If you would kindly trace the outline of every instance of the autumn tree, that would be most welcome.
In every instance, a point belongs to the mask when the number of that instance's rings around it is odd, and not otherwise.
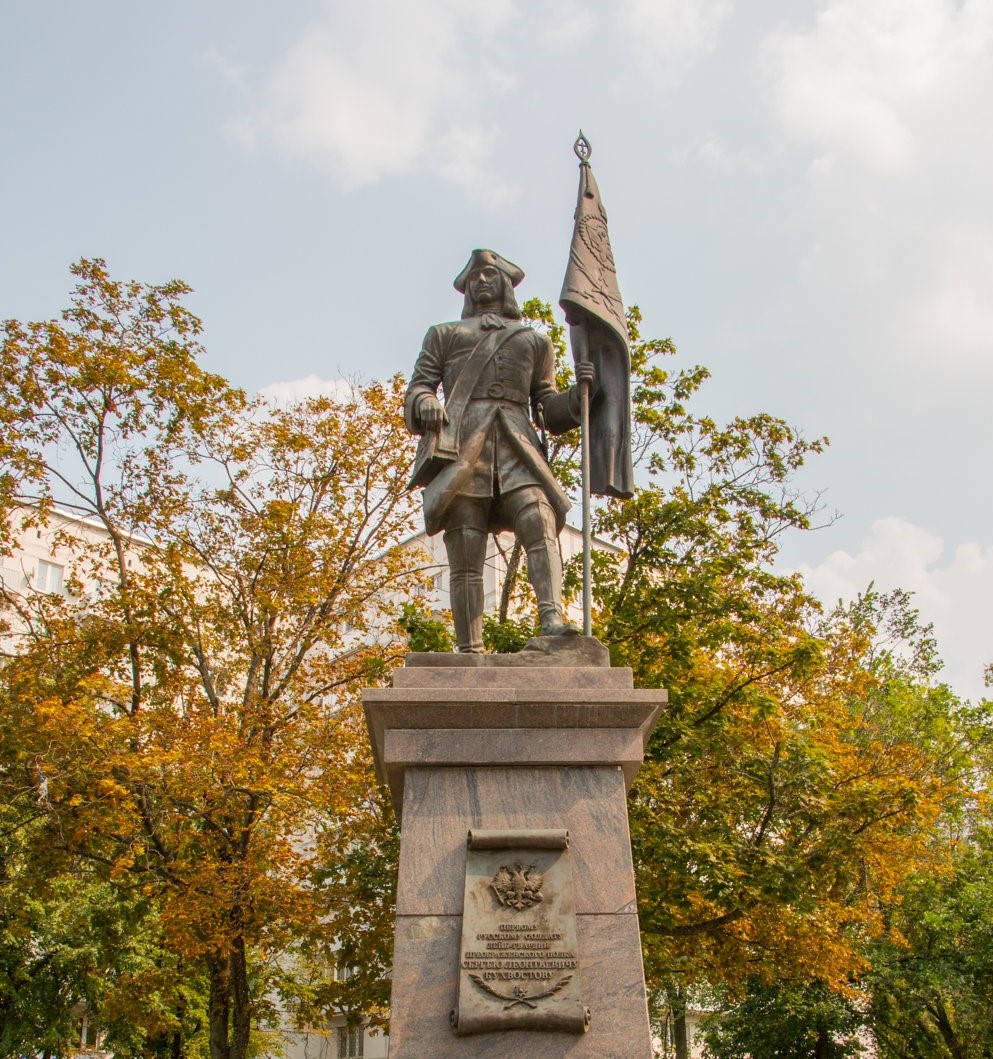
[[[198,1053],[206,1041],[206,979],[196,966],[183,966],[180,956],[165,945],[156,903],[136,887],[128,888],[103,879],[97,866],[33,839],[42,815],[16,817],[17,806],[0,808],[0,1056],[63,1055],[79,1045],[82,1013],[99,1027],[102,1046],[118,1056],[169,1057]]]
[[[980,767],[975,777],[974,794],[964,812],[948,822],[933,840],[947,847],[947,861],[940,872],[916,872],[900,889],[899,898],[887,911],[885,929],[871,949],[871,968],[864,980],[871,999],[867,1015],[880,1059],[984,1059],[993,1054],[993,833],[988,804],[990,728],[987,702],[985,709],[973,711],[979,724]]]
[[[274,995],[299,984],[289,954],[312,938],[353,934],[351,899],[363,869],[353,861],[356,842],[383,829],[387,812],[371,773],[355,689],[380,677],[394,652],[390,602],[413,591],[417,556],[395,545],[412,530],[413,510],[404,491],[411,451],[401,420],[402,380],[356,388],[344,399],[317,398],[280,408],[253,401],[201,366],[200,323],[181,303],[187,288],[178,281],[158,286],[112,280],[102,260],[83,261],[72,269],[79,282],[62,319],[29,325],[7,321],[0,360],[3,426],[0,478],[7,551],[30,526],[49,532],[68,569],[65,595],[2,587],[12,645],[0,669],[0,706],[7,719],[2,749],[3,798],[12,811],[42,808],[38,840],[99,870],[103,880],[156,904],[165,947],[186,966],[201,968],[207,987],[211,1059],[246,1059],[253,1026],[264,1020]],[[382,925],[360,933],[367,949],[389,950]],[[379,980],[370,983],[370,1005],[383,993]]]
[[[906,595],[869,592],[852,608],[824,616],[798,576],[776,570],[782,535],[809,529],[819,516],[818,497],[806,498],[794,486],[795,474],[827,441],[806,438],[786,421],[764,413],[741,415],[724,424],[696,410],[709,374],[703,367],[670,369],[671,341],[640,339],[638,311],[630,311],[635,458],[639,485],[631,501],[605,503],[595,508],[593,531],[620,546],[622,555],[593,551],[594,634],[609,646],[614,664],[631,666],[637,686],[666,687],[671,701],[659,722],[629,804],[647,975],[653,995],[682,1019],[692,989],[711,984],[734,989],[751,980],[820,983],[842,991],[867,963],[865,945],[881,928],[885,904],[908,874],[935,856],[928,838],[942,811],[964,793],[969,740],[957,723],[958,702],[938,681],[931,630],[919,621]],[[553,328],[553,317],[540,303],[528,311],[538,325]],[[516,632],[507,609],[497,619],[512,644]],[[574,468],[574,449],[556,454]],[[578,569],[572,569],[569,587],[577,588]],[[559,339],[560,370],[568,371]]]
[[[823,982],[783,978],[773,982],[750,979],[736,990],[719,990],[711,1015],[704,1019],[705,1054],[718,1059],[749,1055],[811,1057],[860,1054],[859,1042],[873,1041],[871,1054],[885,1059],[983,1059],[993,1051],[993,954],[991,842],[987,794],[988,772],[982,764],[988,757],[990,738],[988,706],[957,705],[955,726],[971,747],[971,796],[948,808],[927,840],[936,848],[925,869],[913,872],[880,907],[881,929],[860,952],[862,972],[842,991],[827,989]],[[927,703],[921,702],[905,719],[926,717]]]
[[[808,442],[781,420],[760,413],[721,424],[690,412],[689,403],[707,376],[699,368],[671,375],[635,346],[635,414],[647,483],[630,502],[601,509],[596,529],[623,546],[624,562],[597,557],[595,627],[617,663],[632,665],[637,684],[668,687],[671,704],[658,725],[632,798],[631,817],[648,976],[662,999],[680,1008],[695,985],[738,985],[757,975],[766,981],[820,982],[842,991],[865,964],[865,942],[880,930],[884,905],[911,870],[930,861],[930,831],[947,804],[963,795],[968,746],[956,724],[957,701],[935,679],[933,640],[903,595],[868,594],[850,611],[839,610],[824,620],[798,577],[776,571],[778,544],[783,532],[808,529],[815,509],[792,488],[792,475],[822,442]]]
[[[868,942],[882,930],[887,911],[909,873],[941,864],[931,837],[942,815],[967,795],[969,742],[957,722],[957,700],[943,686],[917,682],[893,669],[891,657],[875,654],[874,635],[889,606],[872,597],[833,616],[821,632],[823,654],[808,676],[756,681],[762,696],[740,696],[727,703],[710,731],[695,725],[646,765],[642,786],[634,803],[647,964],[669,990],[707,982],[733,989],[753,978],[784,983],[822,982],[843,992],[869,967]]]

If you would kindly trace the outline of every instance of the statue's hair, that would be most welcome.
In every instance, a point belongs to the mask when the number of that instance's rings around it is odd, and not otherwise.
[[[517,320],[521,318],[522,314],[516,299],[515,291],[509,277],[502,270],[497,269],[501,285],[501,302],[499,314],[505,318]],[[462,315],[463,319],[480,315],[483,310],[476,305],[471,295],[472,283],[466,285]]]

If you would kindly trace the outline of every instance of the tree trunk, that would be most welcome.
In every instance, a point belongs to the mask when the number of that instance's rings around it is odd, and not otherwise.
[[[681,1011],[674,1014],[674,1021],[673,1025],[675,1052],[675,1059],[690,1059],[688,1035],[685,1008]]]
[[[229,1040],[230,994],[230,974],[229,961],[224,954],[215,954],[207,958],[207,964],[209,976],[209,1037],[210,1059],[231,1059]]]
[[[673,1041],[675,1049],[675,1059],[690,1059],[688,1031],[686,1017],[686,992],[682,989],[670,991],[673,1023]]]
[[[949,1052],[955,1059],[965,1059],[965,1053],[954,1026],[952,1016],[947,1007],[943,997],[939,991],[935,997],[935,1002],[932,1010],[934,1014],[938,1029]]]
[[[234,942],[230,958],[230,976],[232,1007],[232,1029],[229,1059],[247,1059],[251,1029],[252,1009],[244,937],[239,935]]]
[[[523,549],[519,541],[515,540],[508,559],[506,556],[507,570],[502,587],[499,610],[499,622],[507,622],[509,607],[519,574]]]
[[[814,1055],[816,1059],[830,1059],[830,1039],[827,1030],[824,1026],[819,1026],[818,1029]]]

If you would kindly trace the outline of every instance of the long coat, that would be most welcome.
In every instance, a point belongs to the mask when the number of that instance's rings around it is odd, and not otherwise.
[[[541,488],[553,509],[561,530],[571,504],[549,469],[530,416],[543,415],[545,427],[552,433],[560,433],[579,425],[579,393],[575,386],[560,394],[554,386],[554,350],[548,337],[510,320],[499,320],[503,326],[491,330],[478,316],[436,325],[428,329],[406,393],[405,418],[409,431],[422,436],[411,486],[424,485],[424,512],[427,532],[432,535],[447,528],[446,513],[455,496],[492,497],[530,484]],[[419,412],[424,397],[437,395],[439,386],[443,389],[449,421],[436,438],[426,434]],[[512,528],[500,523],[497,511],[491,511],[491,531]],[[459,381],[467,364],[474,377]],[[435,458],[437,452],[448,452],[448,460]],[[487,325],[498,319],[487,315]]]

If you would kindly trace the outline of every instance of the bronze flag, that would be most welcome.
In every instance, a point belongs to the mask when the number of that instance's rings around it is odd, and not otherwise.
[[[596,366],[596,385],[590,408],[590,490],[592,494],[625,498],[633,495],[633,474],[630,434],[631,411],[630,392],[630,363],[624,307],[617,284],[616,271],[608,234],[607,217],[589,162],[590,146],[581,133],[575,148],[581,161],[579,190],[572,241],[560,302],[572,331],[574,356],[581,357],[584,351]]]

